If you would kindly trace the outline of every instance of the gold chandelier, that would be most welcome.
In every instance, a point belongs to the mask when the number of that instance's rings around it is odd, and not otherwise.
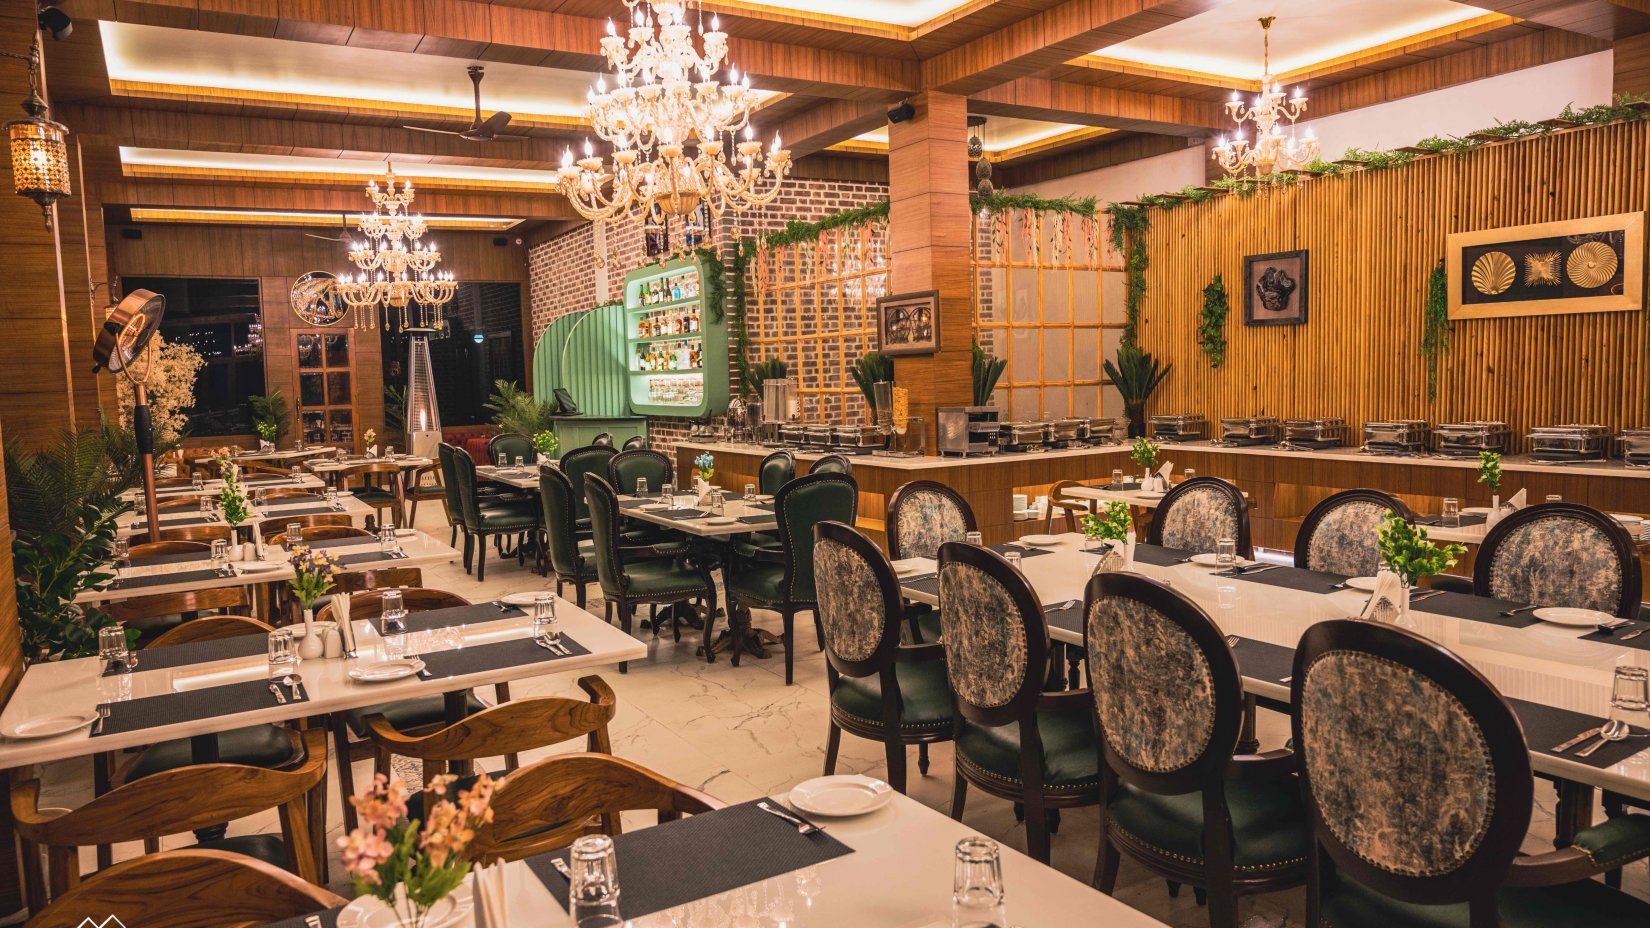
[[[603,78],[588,95],[587,115],[597,135],[612,145],[611,164],[598,157],[587,139],[583,158],[575,160],[571,147],[565,151],[559,173],[561,189],[581,217],[605,222],[660,214],[686,218],[704,203],[714,218],[730,207],[738,212],[772,203],[792,163],[777,134],[765,155],[748,120],[758,101],[748,81],[729,66],[726,83],[715,79],[727,56],[727,35],[719,29],[719,17],[712,16],[709,31],[690,25],[686,0],[624,0],[631,13],[630,28],[621,36],[610,21],[600,47],[614,72],[612,89]],[[743,140],[733,143],[732,159],[724,149],[743,129]]]
[[[415,193],[411,179],[399,183],[391,165],[381,189],[376,180],[369,181],[365,192],[374,205],[374,213],[360,215],[357,224],[365,239],[351,244],[348,254],[359,272],[340,276],[335,291],[349,309],[355,310],[355,326],[362,329],[375,329],[382,311],[386,328],[395,325],[403,331],[441,331],[444,327],[442,308],[454,298],[457,284],[451,272],[434,270],[443,257],[433,243],[421,241],[428,227],[423,217],[409,212]]]
[[[1269,54],[1269,30],[1276,17],[1259,18],[1263,31],[1264,63],[1260,89],[1249,107],[1245,108],[1236,90],[1226,105],[1227,112],[1239,127],[1232,138],[1221,137],[1212,155],[1229,175],[1240,178],[1265,176],[1282,171],[1299,170],[1319,157],[1319,144],[1310,128],[1298,139],[1292,125],[1307,110],[1307,97],[1298,85],[1287,101],[1281,82],[1274,81],[1270,71]],[[1244,136],[1244,125],[1253,122],[1256,140],[1252,143]],[[1286,124],[1290,127],[1287,136],[1284,131]]]

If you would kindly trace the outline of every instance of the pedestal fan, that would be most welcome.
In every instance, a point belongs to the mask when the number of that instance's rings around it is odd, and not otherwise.
[[[163,297],[151,291],[140,289],[129,294],[114,308],[99,331],[93,347],[94,373],[105,368],[127,380],[133,388],[134,403],[132,424],[143,473],[146,520],[151,540],[158,539],[159,523],[155,483],[154,447],[147,384],[152,369],[153,355],[146,350],[164,315],[165,302]]]

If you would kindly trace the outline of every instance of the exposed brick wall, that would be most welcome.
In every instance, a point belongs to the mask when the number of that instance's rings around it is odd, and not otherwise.
[[[619,297],[624,275],[645,263],[640,224],[608,225],[599,236],[594,224],[585,224],[528,249],[530,305],[535,341],[554,320],[569,313],[585,310],[598,303],[598,256],[606,265],[609,299]],[[717,240],[724,262],[731,265],[733,243],[742,238],[782,230],[791,221],[817,221],[829,215],[887,198],[887,184],[854,182],[791,180],[773,204],[762,210],[724,215]],[[686,419],[653,417],[649,424],[654,446],[671,455],[676,443],[685,439],[693,423]],[[598,248],[598,237],[605,237],[605,247]]]

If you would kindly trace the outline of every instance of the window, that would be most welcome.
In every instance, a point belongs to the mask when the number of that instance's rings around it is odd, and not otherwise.
[[[521,288],[516,283],[461,283],[453,300],[445,308],[446,332],[430,338],[430,351],[441,421],[444,426],[471,425],[491,422],[491,413],[484,408],[496,379],[510,380],[525,386]],[[407,384],[408,335],[382,330],[386,422],[393,425],[404,412],[404,394]]]
[[[186,425],[191,436],[251,435],[254,431],[247,397],[265,393],[264,349],[259,282],[255,279],[231,279],[160,277],[128,277],[121,280],[126,293],[145,288],[166,298],[166,311],[159,333],[168,343],[192,345],[205,360],[195,383],[195,403]]]
[[[350,340],[354,333],[305,331],[294,334],[299,386],[299,406],[305,443],[353,446],[355,435],[353,419],[353,371]]]

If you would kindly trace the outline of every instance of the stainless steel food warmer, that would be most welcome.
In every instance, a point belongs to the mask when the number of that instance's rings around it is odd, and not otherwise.
[[[1059,418],[1051,421],[1048,425],[1047,441],[1051,447],[1068,448],[1087,440],[1089,433],[1089,421],[1085,418]]]
[[[1511,432],[1506,423],[1497,421],[1472,421],[1461,423],[1440,423],[1434,431],[1437,449],[1441,455],[1457,457],[1475,457],[1482,452],[1507,453]]]
[[[1430,425],[1424,420],[1391,420],[1365,423],[1363,427],[1363,439],[1362,452],[1374,454],[1425,454],[1429,445]]]
[[[1650,467],[1650,429],[1626,429],[1618,437],[1621,456],[1627,465],[1634,467]]]
[[[1116,444],[1121,443],[1127,439],[1128,420],[1124,417],[1097,417],[1089,419],[1089,432],[1088,439],[1091,444]]]
[[[939,407],[937,411],[938,429],[938,454],[943,455],[988,455],[998,451],[1000,409],[994,406],[962,406],[958,407]]]
[[[1049,429],[1049,423],[1045,421],[1013,421],[1000,424],[999,447],[1005,451],[1027,451],[1045,447]]]
[[[1605,459],[1610,433],[1604,426],[1587,424],[1565,424],[1533,428],[1529,435],[1532,457],[1539,461],[1556,462],[1601,461]]]
[[[1220,420],[1221,436],[1215,443],[1226,446],[1249,446],[1277,444],[1280,439],[1281,424],[1279,418],[1271,416],[1224,418]]]
[[[786,423],[778,425],[779,438],[782,443],[788,446],[801,447],[806,443],[806,426],[800,423]]]
[[[1336,416],[1323,418],[1291,419],[1284,421],[1282,447],[1300,450],[1315,450],[1343,445],[1348,437],[1348,428],[1344,419]]]
[[[1151,435],[1160,441],[1177,442],[1200,440],[1208,437],[1208,422],[1202,415],[1167,415],[1153,416],[1149,418]]]
[[[839,425],[832,428],[832,446],[839,449],[858,451],[880,449],[887,445],[886,437],[877,425]]]
[[[826,425],[808,425],[803,428],[805,446],[812,448],[828,448],[832,445],[833,427]]]

